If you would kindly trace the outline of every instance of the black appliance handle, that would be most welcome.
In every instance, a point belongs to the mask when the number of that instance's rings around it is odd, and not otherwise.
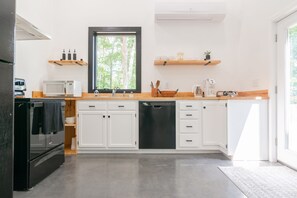
[[[151,102],[150,105],[155,106],[167,107],[168,106],[175,106],[175,103],[169,102],[162,102],[164,103],[158,102]]]
[[[153,105],[153,107],[152,105],[153,109],[162,109],[162,106],[160,105]]]
[[[43,107],[43,102],[31,102],[30,105],[32,108]]]
[[[142,102],[142,105],[147,107],[151,107],[155,109],[162,109],[164,107],[171,107],[175,106],[175,102]]]
[[[13,62],[7,61],[3,59],[0,59],[0,62],[9,64],[13,65]]]
[[[40,159],[38,161],[35,165],[34,163],[34,167],[36,167],[47,161],[49,159],[59,154],[59,152],[60,154],[62,149],[61,148],[57,148],[57,149],[50,152],[47,152],[49,153]]]

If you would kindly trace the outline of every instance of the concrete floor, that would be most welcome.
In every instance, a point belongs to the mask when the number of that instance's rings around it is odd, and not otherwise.
[[[232,198],[245,197],[242,193],[216,166],[232,166],[232,162],[222,155],[218,154],[177,155],[167,154],[154,155],[148,154],[116,154],[105,155],[101,154],[99,155],[82,155],[67,157],[65,164],[29,191],[25,192],[14,192],[14,198],[100,198],[198,198]]]

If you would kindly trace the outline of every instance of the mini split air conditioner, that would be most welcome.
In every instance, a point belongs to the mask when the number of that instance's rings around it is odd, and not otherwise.
[[[190,21],[213,22],[220,22],[224,19],[226,14],[225,7],[225,3],[223,2],[187,2],[189,3],[183,2],[170,2],[172,3],[166,2],[160,2],[155,4],[155,18],[156,22],[167,21]]]

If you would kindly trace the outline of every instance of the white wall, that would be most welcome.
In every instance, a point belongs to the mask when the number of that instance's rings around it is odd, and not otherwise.
[[[47,61],[52,49],[52,41],[45,40],[47,41],[16,41],[16,54],[15,77],[22,78],[26,79],[27,87],[26,96],[31,97],[32,90],[42,90],[42,83],[43,79],[48,79],[48,74]],[[45,0],[41,1],[37,0],[16,0],[16,13],[29,21],[43,31],[51,35],[53,32],[53,17],[52,19],[53,4],[51,0]]]
[[[33,90],[40,90],[42,79],[73,79],[83,81],[83,90],[87,92],[87,67],[71,66],[63,67],[47,64],[47,59],[61,59],[62,49],[76,49],[78,58],[88,59],[88,27],[93,26],[142,26],[142,88],[144,92],[149,91],[149,82],[160,79],[163,89],[166,81],[169,89],[179,88],[180,91],[191,91],[192,85],[200,83],[207,77],[214,78],[217,82],[217,89],[224,90],[244,90],[269,89],[269,70],[272,64],[270,60],[271,54],[270,48],[272,40],[272,31],[271,27],[272,17],[277,11],[287,6],[295,0],[260,0],[226,0],[227,12],[225,20],[221,23],[198,23],[194,22],[154,23],[154,2],[159,0],[152,1],[142,0],[88,0],[84,1],[78,0],[47,0],[40,2],[36,0],[29,0],[33,3],[17,1],[18,12],[26,14],[35,24],[48,30],[52,37],[52,41],[17,42],[16,76],[26,78],[28,85],[28,95]],[[202,58],[205,50],[211,50],[213,58],[221,59],[222,63],[215,67],[183,66],[174,66],[162,67],[153,65],[153,60],[159,56],[175,56],[177,52],[184,52],[184,58]],[[32,5],[37,8],[32,10]]]

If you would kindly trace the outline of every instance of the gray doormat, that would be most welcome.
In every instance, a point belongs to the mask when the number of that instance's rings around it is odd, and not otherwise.
[[[221,167],[223,166],[217,168],[219,168],[248,198],[297,198],[297,172],[285,166],[270,166],[248,167]]]

